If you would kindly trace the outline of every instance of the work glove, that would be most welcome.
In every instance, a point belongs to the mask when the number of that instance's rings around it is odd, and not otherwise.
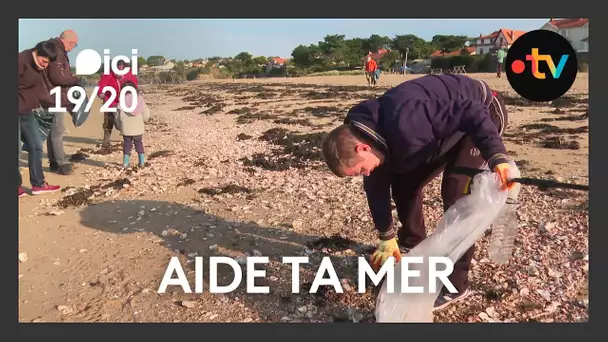
[[[515,182],[511,182],[512,179],[521,177],[521,174],[517,166],[512,162],[508,163],[501,163],[497,165],[494,169],[498,176],[501,183],[501,189],[509,191],[508,198],[516,203],[518,196],[519,192],[521,188],[521,184]]]
[[[397,242],[396,238],[392,238],[392,239],[384,241],[380,241],[375,252],[373,254],[371,259],[372,261],[372,268],[377,272],[382,266],[386,260],[390,257],[395,257],[395,263],[400,262],[401,258],[401,254]]]

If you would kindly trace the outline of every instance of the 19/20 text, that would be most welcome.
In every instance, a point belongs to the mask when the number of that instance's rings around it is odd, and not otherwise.
[[[128,86],[121,89],[120,94],[117,94],[116,90],[112,87],[106,86],[102,89],[102,93],[109,94],[104,100],[104,102],[100,109],[101,112],[115,112],[117,111],[116,107],[111,107],[118,95],[118,106],[130,114],[137,106],[137,94],[135,88]],[[79,86],[75,86],[68,89],[67,96],[69,102],[74,105],[73,111],[78,112],[84,104],[85,106],[85,89]],[[49,112],[64,112],[68,111],[65,107],[61,107],[61,87],[57,86],[50,91],[50,94],[55,96],[55,106],[48,108]],[[91,108],[100,87],[95,86],[89,97],[84,110],[88,112]],[[127,93],[131,93],[133,101],[128,106],[125,100]]]

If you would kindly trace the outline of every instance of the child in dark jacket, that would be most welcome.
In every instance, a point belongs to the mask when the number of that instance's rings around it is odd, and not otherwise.
[[[124,87],[133,87],[138,94],[134,95],[130,92],[126,92],[124,104],[120,103],[117,107],[115,124],[117,128],[123,136],[123,167],[128,168],[130,164],[130,155],[134,144],[138,156],[138,167],[144,167],[145,161],[145,154],[143,142],[143,136],[145,129],[145,123],[149,121],[150,117],[150,112],[142,97],[137,90],[137,87],[134,82],[128,81],[124,83]],[[131,109],[134,101],[137,101],[136,105]]]

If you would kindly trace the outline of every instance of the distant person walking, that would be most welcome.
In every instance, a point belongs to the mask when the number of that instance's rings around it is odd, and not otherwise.
[[[53,87],[61,86],[61,102],[59,106],[67,109],[69,114],[73,108],[75,106],[69,102],[67,95],[69,89],[74,86],[79,85],[80,81],[79,77],[72,75],[68,53],[78,46],[78,37],[73,30],[66,30],[60,34],[58,38],[51,39],[57,49],[56,53],[57,57],[55,61],[49,64],[47,71],[48,77]],[[62,175],[68,175],[73,173],[73,168],[65,152],[63,141],[66,131],[64,121],[66,112],[53,113],[53,122],[47,140],[47,146],[50,170]]]
[[[21,152],[21,141],[28,146],[28,166],[32,193],[34,195],[58,191],[61,187],[46,184],[42,167],[42,155],[43,149],[38,122],[34,114],[54,105],[54,100],[51,96],[49,88],[50,83],[45,71],[50,63],[56,60],[57,56],[55,44],[51,41],[45,41],[37,44],[34,48],[22,51],[18,56],[18,71],[19,75],[18,90],[18,113],[19,129],[18,138],[20,143],[17,157],[19,161]],[[18,194],[19,198],[28,195],[22,187],[22,179],[20,171],[18,170],[19,177]]]
[[[377,85],[376,84],[377,76],[376,70],[377,72],[378,67],[376,62],[369,56],[367,56],[366,59],[365,67],[366,79],[368,83],[368,85],[373,86]]]
[[[506,55],[505,49],[506,48],[502,47],[496,52],[497,64],[497,77],[500,78],[503,70],[503,67],[504,59]]]

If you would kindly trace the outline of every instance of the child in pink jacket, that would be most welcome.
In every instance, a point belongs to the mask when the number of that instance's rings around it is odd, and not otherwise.
[[[128,168],[130,164],[130,155],[134,144],[138,157],[138,166],[143,168],[145,161],[145,154],[143,142],[143,136],[145,129],[145,124],[150,120],[150,112],[142,96],[138,93],[136,97],[130,92],[126,92],[124,104],[119,104],[116,114],[116,126],[123,137],[123,167]],[[137,86],[132,82],[128,81],[123,84],[123,89],[128,86],[133,87],[137,92]],[[132,111],[129,111],[136,98],[137,103]]]

